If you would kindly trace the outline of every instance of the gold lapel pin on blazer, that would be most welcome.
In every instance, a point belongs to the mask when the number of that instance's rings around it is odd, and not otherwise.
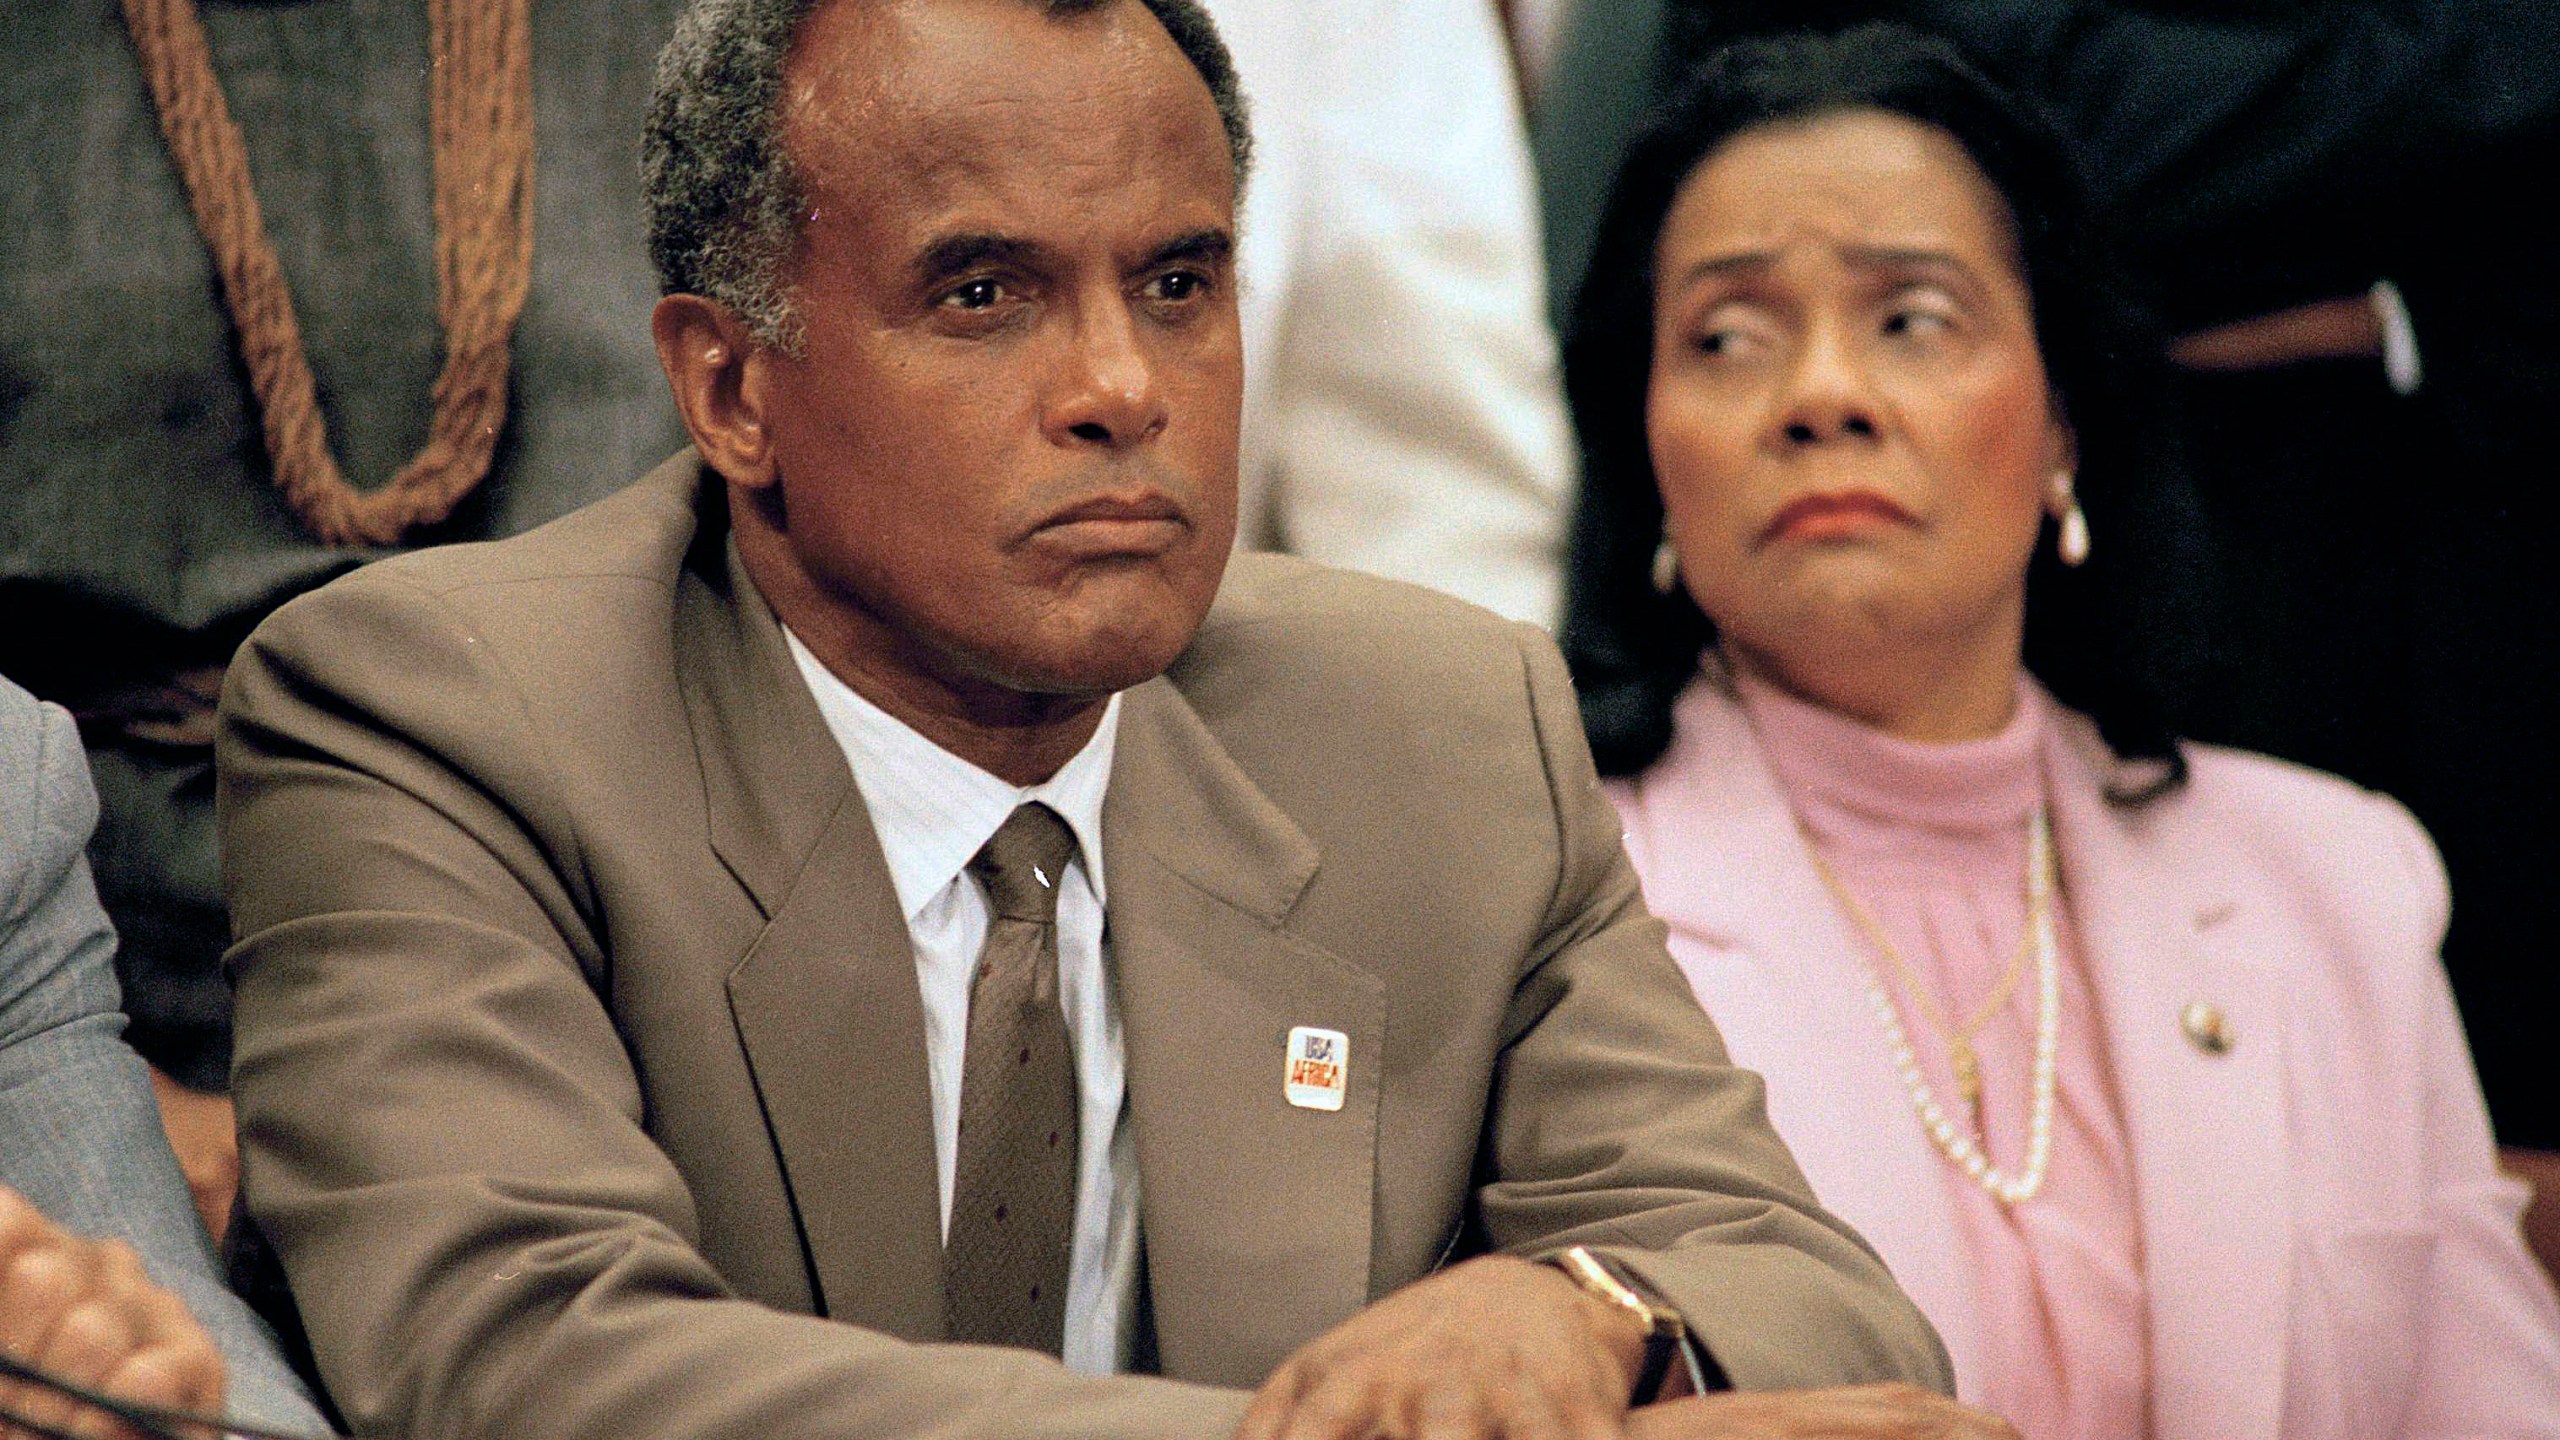
[[[2220,1056],[2228,1053],[2232,1048],[2236,1038],[2222,1009],[2212,1002],[2200,999],[2188,1003],[2181,1015],[2181,1026],[2188,1040],[2208,1056]]]

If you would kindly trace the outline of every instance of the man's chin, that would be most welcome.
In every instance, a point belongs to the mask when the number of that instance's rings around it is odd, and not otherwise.
[[[1025,629],[1012,651],[1013,669],[1027,692],[1099,695],[1125,689],[1155,677],[1173,664],[1194,638],[1214,597],[1224,554],[1210,575],[1170,575],[1156,567],[1135,567],[1118,574],[1091,575]]]
[[[1025,694],[1067,697],[1100,697],[1139,685],[1165,672],[1186,648],[1198,626],[1194,623],[1135,632],[1113,631],[1089,634],[1067,644],[1041,647],[1036,653],[1015,650],[988,667],[999,683]]]

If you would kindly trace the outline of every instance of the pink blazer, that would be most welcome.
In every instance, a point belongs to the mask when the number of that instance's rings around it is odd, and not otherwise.
[[[2429,840],[2397,803],[2317,772],[2213,747],[2193,746],[2186,788],[2138,809],[2112,806],[2101,791],[2118,766],[2085,717],[2061,711],[2044,755],[2056,842],[2125,1110],[2147,1266],[2155,1440],[2560,1436],[2560,1306],[2517,1232],[2523,1187],[2496,1174],[2486,1116],[2436,951],[2449,913],[2445,879]],[[1980,1341],[1940,1158],[1919,1128],[1848,957],[1857,939],[1825,890],[1745,716],[1725,684],[1710,676],[1682,696],[1673,748],[1640,778],[1611,784],[1650,903],[1671,929],[1671,948],[1739,1061],[1768,1077],[1770,1111],[1824,1202],[1863,1231],[1944,1336],[1964,1394],[1978,1388]],[[2180,1017],[2198,999],[2220,1005],[2236,1043],[2217,1056],[2189,1042]]]

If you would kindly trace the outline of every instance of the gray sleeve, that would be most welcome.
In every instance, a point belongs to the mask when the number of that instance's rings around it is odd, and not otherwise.
[[[114,935],[97,901],[83,847],[97,812],[71,717],[0,680],[0,1178],[58,1225],[85,1235],[121,1238],[135,1247],[152,1278],[184,1299],[225,1355],[230,1410],[251,1423],[317,1435],[328,1431],[264,1325],[221,1281],[210,1243],[159,1123],[144,1063],[120,1039],[124,1024],[113,967]]]

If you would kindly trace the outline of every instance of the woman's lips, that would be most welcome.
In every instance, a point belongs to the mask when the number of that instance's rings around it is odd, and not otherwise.
[[[1791,502],[1781,509],[1763,529],[1762,544],[1783,540],[1821,541],[1844,538],[1886,526],[1914,524],[1914,517],[1900,505],[1873,491],[1848,491],[1811,494]]]

